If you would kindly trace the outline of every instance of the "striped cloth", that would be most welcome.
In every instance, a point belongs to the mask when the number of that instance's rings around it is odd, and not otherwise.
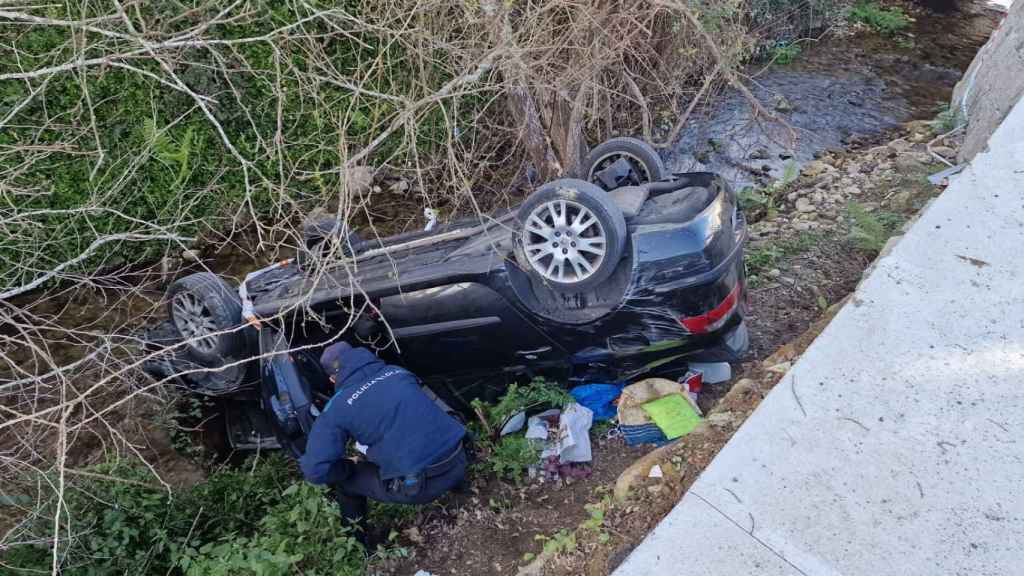
[[[649,444],[662,445],[668,442],[668,440],[663,432],[655,423],[651,423],[632,425],[620,425],[620,429],[623,437],[627,445],[634,446],[642,444]]]

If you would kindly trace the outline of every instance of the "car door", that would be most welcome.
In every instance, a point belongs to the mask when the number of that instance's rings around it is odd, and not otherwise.
[[[381,309],[392,330],[399,347],[399,359],[408,368],[425,378],[437,375],[527,366],[557,359],[561,350],[535,326],[508,303],[500,294],[480,283],[464,282],[415,291],[382,299]]]

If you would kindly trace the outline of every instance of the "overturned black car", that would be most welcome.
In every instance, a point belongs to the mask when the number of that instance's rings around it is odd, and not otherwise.
[[[475,397],[495,397],[512,381],[540,375],[562,382],[619,381],[643,375],[680,376],[691,362],[737,361],[747,350],[743,258],[746,225],[729,184],[713,173],[668,174],[654,149],[637,139],[616,138],[594,149],[582,170],[585,179],[560,179],[541,186],[515,211],[454,222],[431,230],[368,240],[330,220],[307,227],[305,250],[295,259],[249,274],[237,289],[211,273],[199,273],[179,279],[168,290],[169,319],[148,332],[149,347],[158,353],[146,365],[147,372],[217,398],[226,416],[228,441],[236,450],[279,444],[299,454],[314,419],[333,392],[316,359],[326,343],[340,339],[374,348],[386,361],[409,368],[448,405],[465,406]]]

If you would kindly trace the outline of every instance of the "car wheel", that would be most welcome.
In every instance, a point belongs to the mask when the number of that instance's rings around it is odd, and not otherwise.
[[[358,246],[362,240],[357,233],[349,231],[346,225],[332,218],[328,218],[307,223],[303,230],[303,245],[296,253],[296,265],[303,270],[312,268],[315,262],[322,261],[325,256],[340,245],[340,251],[343,256],[350,257],[355,253],[354,247]]]
[[[606,280],[615,270],[623,254],[627,232],[625,220],[622,213],[605,191],[591,183],[575,179],[560,179],[544,185],[531,194],[519,209],[521,258],[526,269],[544,283],[560,291],[584,292]]]
[[[170,287],[167,294],[169,316],[176,329],[184,339],[191,358],[205,366],[220,366],[228,359],[237,358],[244,347],[244,335],[238,330],[228,331],[241,325],[241,304],[239,296],[229,284],[215,274],[202,272],[190,275],[175,281]]]
[[[662,180],[669,174],[663,161],[651,145],[641,140],[630,137],[617,137],[606,141],[593,149],[587,156],[583,164],[582,173],[586,175],[586,180],[607,189],[630,185],[635,185]],[[624,171],[618,171],[613,175],[601,173],[622,159],[630,168]]]

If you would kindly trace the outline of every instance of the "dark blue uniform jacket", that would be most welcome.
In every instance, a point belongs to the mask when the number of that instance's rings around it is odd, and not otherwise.
[[[314,423],[300,465],[307,480],[316,484],[338,484],[350,474],[352,463],[346,457],[346,443],[352,438],[368,447],[367,458],[379,466],[381,478],[385,480],[416,474],[452,453],[465,434],[464,428],[430,399],[421,389],[417,377],[402,368],[386,364],[365,348],[349,348],[340,354],[340,370],[336,375],[336,393]]]

